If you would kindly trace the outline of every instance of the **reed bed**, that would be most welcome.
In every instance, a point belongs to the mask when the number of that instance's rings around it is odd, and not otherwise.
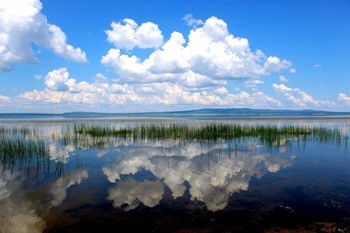
[[[0,178],[2,174],[1,171],[6,171],[15,172],[20,175],[20,177],[30,181],[39,181],[48,176],[54,175],[60,177],[70,172],[70,169],[74,170],[80,169],[79,159],[76,156],[66,163],[58,159],[54,160],[50,151],[48,143],[44,138],[33,138],[29,139],[15,135],[8,135],[6,136],[0,136]],[[70,167],[75,164],[74,169]]]
[[[74,133],[77,135],[88,135],[94,137],[117,137],[125,139],[144,140],[148,139],[155,140],[163,140],[167,139],[182,140],[202,140],[213,141],[225,139],[227,140],[232,139],[257,138],[264,143],[268,145],[279,145],[285,143],[286,140],[297,139],[311,139],[320,142],[334,142],[339,143],[342,139],[342,135],[340,131],[336,129],[331,129],[323,127],[287,126],[279,127],[275,126],[253,125],[245,125],[225,124],[208,124],[200,126],[195,126],[174,124],[166,125],[162,124],[152,125],[142,125],[137,127],[116,129],[115,128],[99,126],[77,125],[74,126]]]
[[[41,156],[39,157],[44,156],[48,154],[45,144],[43,140],[34,140],[19,138],[0,138],[0,154],[4,157],[16,155],[17,156],[34,156],[32,155]]]
[[[27,127],[13,127],[9,128],[9,127],[0,126],[0,137],[3,137],[9,135],[13,135],[25,137],[39,137],[39,132],[38,130]]]
[[[41,161],[49,159],[49,153],[43,140],[35,140],[19,138],[0,138],[0,157],[3,168],[8,168],[13,169],[15,166],[28,167],[29,164],[37,163]]]
[[[67,146],[71,145],[75,148],[97,148],[102,149],[107,147],[112,144],[116,140],[162,140],[193,141],[214,142],[221,140],[257,140],[269,147],[277,147],[288,144],[293,140],[306,142],[307,141],[313,140],[319,143],[346,144],[347,140],[346,136],[342,134],[340,130],[323,127],[291,126],[286,126],[280,127],[268,125],[240,125],[221,123],[211,123],[199,125],[179,124],[163,124],[145,124],[129,127],[119,128],[97,125],[76,124],[72,128],[68,128],[60,133],[47,138],[38,131],[34,129],[25,127],[21,128],[14,128],[0,127],[0,158],[2,166],[8,168],[22,165],[29,167],[34,163],[42,163],[47,164],[52,156],[49,149],[50,143],[56,142],[62,146]]]

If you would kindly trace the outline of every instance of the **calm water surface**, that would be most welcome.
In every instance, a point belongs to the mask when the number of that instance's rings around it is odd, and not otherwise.
[[[267,146],[255,139],[243,139],[210,141],[161,139],[157,140],[135,140],[112,137],[93,138],[73,135],[74,125],[81,124],[105,126],[120,128],[149,124],[188,124],[197,126],[218,120],[174,119],[158,119],[59,120],[55,119],[25,120],[0,120],[1,138],[17,138],[23,140],[42,140],[48,151],[48,156],[19,156],[7,157],[1,154],[0,179],[0,232],[186,232],[274,232],[293,231],[316,232],[350,232],[350,156],[346,139],[340,142],[290,139],[278,146]],[[341,130],[344,137],[349,134],[350,119],[312,119],[253,119],[249,120],[237,119],[223,119],[219,122],[240,124],[263,125],[293,125],[335,128]]]

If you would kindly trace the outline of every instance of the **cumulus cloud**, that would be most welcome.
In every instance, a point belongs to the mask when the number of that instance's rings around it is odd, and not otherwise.
[[[129,28],[133,33],[118,33],[118,39],[112,38],[113,31],[107,31],[109,41],[113,43],[116,47],[109,50],[106,55],[102,57],[101,63],[114,69],[121,81],[128,82],[156,82],[182,80],[186,80],[194,74],[206,83],[211,79],[219,81],[242,78],[258,78],[261,76],[290,69],[292,65],[291,62],[274,56],[267,57],[261,50],[251,51],[248,40],[245,38],[236,37],[229,33],[227,25],[224,21],[215,17],[211,17],[200,26],[191,30],[187,41],[181,33],[175,31],[171,35],[170,39],[163,44],[161,48],[157,49],[151,53],[149,57],[143,60],[135,55],[123,54],[120,48],[126,48],[130,49],[134,48],[137,44],[129,35],[134,33],[137,27],[131,20],[126,21],[124,25],[112,23],[115,28]],[[196,85],[201,85],[201,82],[197,82]],[[189,21],[192,18],[187,17]]]
[[[258,86],[259,85],[263,84],[264,82],[260,80],[252,79],[250,79],[244,82],[245,86],[253,88]]]
[[[288,79],[282,75],[280,75],[279,78],[279,82],[282,83],[287,83],[288,81]]]
[[[232,94],[230,93],[226,95],[225,100],[228,104],[229,103],[234,106],[240,107],[244,107],[249,106],[249,107],[258,108],[262,106],[269,107],[280,107],[283,105],[280,101],[273,98],[267,95],[260,91],[255,92],[251,94],[245,91],[240,91],[240,92],[236,94]]]
[[[199,19],[195,19],[192,14],[188,14],[184,16],[183,19],[189,27],[190,26],[197,27],[203,24],[203,21]]]
[[[77,103],[95,105],[93,104],[120,105],[131,104],[140,105],[145,104],[152,105],[175,105],[179,104],[205,106],[211,105],[224,106],[233,106],[240,107],[253,106],[260,107],[266,104],[269,106],[280,106],[280,102],[270,97],[259,91],[251,93],[242,91],[238,94],[232,94],[224,87],[218,84],[226,82],[223,80],[213,80],[192,72],[184,73],[185,79],[180,79],[178,83],[166,82],[121,84],[107,78],[101,74],[96,75],[94,82],[90,83],[84,81],[80,82],[70,76],[67,68],[62,68],[50,71],[44,78],[46,89],[42,91],[35,90],[23,93],[19,97],[27,101],[45,103]],[[199,83],[204,84],[205,82],[207,86],[199,87]]]
[[[292,68],[288,71],[293,74],[297,72],[295,68]]]
[[[8,96],[0,95],[0,102],[8,102],[10,99]]]
[[[85,52],[79,48],[75,48],[67,43],[67,39],[65,34],[58,26],[48,23],[46,16],[41,13],[42,7],[42,3],[38,0],[4,0],[0,2],[0,72],[10,70],[15,63],[29,63],[27,64],[39,63],[32,48],[32,44],[50,49],[56,54],[64,58],[78,62],[85,62],[87,61]]]
[[[140,26],[132,19],[125,19],[121,22],[112,22],[111,26],[113,30],[107,30],[105,31],[107,35],[107,40],[116,46],[116,48],[131,50],[136,47],[143,48],[156,48],[161,46],[163,42],[163,36],[157,25],[151,22],[142,23]]]
[[[338,100],[347,105],[350,105],[350,96],[349,98],[346,94],[342,93],[339,93],[338,98]]]
[[[48,48],[52,49],[56,54],[69,60],[71,60],[82,63],[87,62],[86,53],[79,48],[75,48],[71,45],[66,44],[67,39],[65,34],[58,26],[54,25],[49,25],[49,32],[50,34]]]
[[[275,90],[277,92],[281,94],[288,103],[289,104],[294,107],[301,108],[322,107],[330,107],[335,105],[336,104],[332,101],[315,100],[313,97],[304,91],[298,88],[291,88],[287,86],[284,84],[273,84],[272,86]]]
[[[34,78],[37,80],[41,80],[42,78],[42,77],[39,73],[38,75],[34,75]]]
[[[263,83],[259,77],[266,75],[290,70],[292,66],[291,62],[274,56],[267,56],[260,50],[252,51],[246,38],[236,37],[229,32],[226,22],[215,17],[211,17],[204,22],[199,21],[188,15],[185,19],[193,26],[187,38],[178,32],[174,31],[168,40],[164,42],[162,33],[156,24],[149,22],[138,25],[133,19],[125,19],[121,22],[112,22],[112,30],[106,30],[107,40],[114,45],[101,59],[101,63],[114,69],[117,77],[113,79],[108,79],[99,72],[92,82],[80,81],[70,76],[66,67],[50,71],[43,79],[46,86],[45,90],[35,90],[21,93],[17,100],[29,105],[33,103],[49,104],[69,104],[73,105],[88,104],[95,110],[103,105],[106,107],[120,105],[137,106],[162,106],[177,105],[198,107],[205,106],[250,107],[276,107],[281,106],[281,102],[254,88]],[[249,92],[232,93],[226,86],[233,80],[243,80],[248,87],[253,87]],[[137,56],[132,51],[124,52],[136,48],[151,48],[149,56],[143,59]]]
[[[69,73],[68,73],[66,68],[61,68],[61,69],[50,71],[45,78],[45,83],[48,89],[56,91],[64,91],[69,89],[68,85],[68,81],[73,79],[69,79]]]

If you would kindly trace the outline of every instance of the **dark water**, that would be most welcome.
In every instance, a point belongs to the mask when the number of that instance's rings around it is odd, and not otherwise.
[[[11,160],[2,158],[0,170],[0,232],[178,232],[345,232],[350,232],[350,159],[346,141],[340,143],[309,140],[300,142],[292,140],[275,147],[266,147],[254,139],[206,141],[192,140],[129,140],[111,137],[107,138],[72,137],[72,126],[80,121],[46,121],[0,122],[0,126],[6,129],[27,128],[26,132],[11,131],[11,137],[18,137],[44,140],[49,152],[49,157],[32,157],[28,159],[18,156]],[[243,124],[284,125],[288,124],[320,126],[340,129],[344,135],[348,135],[350,120],[344,119],[309,120],[302,119],[285,121],[264,119],[257,121],[239,121],[234,123]],[[122,127],[149,123],[149,121],[129,120],[99,121],[84,121],[84,124],[108,125]],[[204,121],[186,120],[186,124],[200,124]],[[163,120],[158,121],[163,124],[171,120]],[[181,119],[174,123],[185,123]]]

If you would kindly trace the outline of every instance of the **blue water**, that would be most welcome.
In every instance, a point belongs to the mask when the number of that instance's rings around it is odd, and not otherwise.
[[[56,120],[46,118],[31,120],[15,119],[0,121],[0,127],[17,128],[25,127],[36,132],[24,137],[44,139],[49,149],[49,158],[45,159],[34,157],[29,161],[19,156],[15,161],[1,160],[0,175],[0,232],[178,232],[258,232],[287,230],[313,232],[340,230],[345,232],[350,230],[350,154],[345,142],[339,144],[332,142],[321,143],[313,140],[298,142],[294,140],[275,148],[267,148],[256,140],[183,141],[179,140],[129,140],[117,138],[106,138],[72,137],[71,131],[74,124],[94,124],[103,126],[126,127],[142,124],[162,124],[173,123],[200,124],[216,120],[148,119],[102,119]],[[344,136],[348,134],[350,121],[346,119],[270,119],[250,120],[224,119],[225,122],[244,124],[282,125],[291,124],[329,127],[341,129]]]

